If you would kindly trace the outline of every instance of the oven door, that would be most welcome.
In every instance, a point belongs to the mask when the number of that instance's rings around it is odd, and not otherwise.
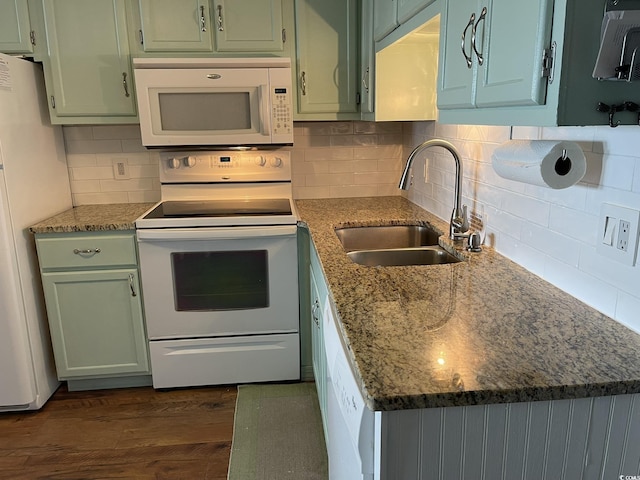
[[[148,334],[150,340],[298,332],[299,321],[298,298],[296,225],[283,226],[143,229],[137,231],[145,312]]]

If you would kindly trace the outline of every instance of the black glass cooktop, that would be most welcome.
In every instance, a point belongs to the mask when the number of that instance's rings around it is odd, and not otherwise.
[[[290,199],[242,199],[240,200],[205,200],[183,201],[164,201],[157,206],[143,218],[147,219],[174,218],[211,217],[265,216],[292,215]]]

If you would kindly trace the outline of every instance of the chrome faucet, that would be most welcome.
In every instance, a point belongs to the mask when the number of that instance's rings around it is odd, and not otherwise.
[[[423,150],[431,147],[438,146],[444,148],[452,154],[455,162],[456,170],[454,207],[451,216],[449,228],[449,238],[455,240],[468,237],[465,233],[469,230],[469,223],[467,217],[467,206],[461,206],[462,167],[459,154],[453,145],[446,141],[437,139],[428,140],[419,145],[410,153],[400,180],[399,187],[404,190],[408,190],[409,186],[409,171],[415,156]]]

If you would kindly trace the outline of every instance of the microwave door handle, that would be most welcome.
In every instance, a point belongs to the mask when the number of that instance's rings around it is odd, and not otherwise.
[[[271,131],[270,124],[270,111],[268,99],[268,90],[267,85],[261,85],[258,91],[259,96],[258,101],[260,106],[259,110],[260,114],[260,134],[264,136],[269,136],[269,132]]]

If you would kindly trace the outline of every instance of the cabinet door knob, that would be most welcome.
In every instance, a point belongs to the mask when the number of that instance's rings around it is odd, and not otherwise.
[[[466,61],[467,66],[470,70],[472,67],[472,59],[471,55],[471,51],[469,55],[466,54],[465,45],[466,37],[468,29],[474,25],[475,21],[475,13],[472,13],[470,17],[469,21],[463,31],[462,36],[461,45],[462,53]]]
[[[303,96],[306,95],[306,73],[303,71],[301,74],[301,92]]]
[[[477,28],[480,22],[485,21],[487,13],[487,8],[483,6],[480,16],[477,21],[474,25],[472,29],[472,46],[473,50],[477,56],[479,65],[483,65],[484,58],[482,53],[478,52],[477,47],[476,36]]]

